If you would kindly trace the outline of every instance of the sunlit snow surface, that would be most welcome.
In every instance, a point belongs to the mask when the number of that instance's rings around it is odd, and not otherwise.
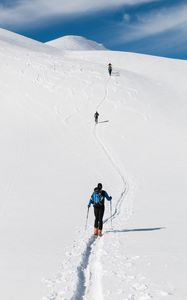
[[[64,36],[60,38],[47,42],[46,44],[54,47],[61,50],[77,50],[75,51],[82,50],[106,50],[106,49],[103,45],[91,40],[87,39],[83,37],[79,36],[69,35],[71,36]]]
[[[0,223],[0,299],[7,300],[144,300],[187,300],[186,280],[187,276],[187,204],[186,159],[187,147],[186,133],[187,121],[187,62],[135,54],[106,51],[71,51],[61,52],[53,48],[6,31],[0,30]],[[112,219],[110,219],[110,207],[107,201],[105,212],[104,236],[95,240],[92,236],[93,218],[93,210],[90,208],[87,231],[85,230],[87,203],[94,187],[98,182],[102,182],[105,190],[113,197],[112,208]],[[110,61],[113,65],[113,72],[110,79],[107,72],[107,65]],[[99,124],[95,126],[93,116],[97,109],[99,113]]]

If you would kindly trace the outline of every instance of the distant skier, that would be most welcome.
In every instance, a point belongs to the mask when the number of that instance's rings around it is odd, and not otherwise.
[[[96,125],[98,122],[99,112],[98,114],[97,110],[94,115]]]
[[[110,77],[112,73],[112,64],[110,62],[108,65],[108,70]]]
[[[92,203],[94,207],[95,222],[94,223],[94,235],[97,236],[102,236],[103,220],[104,212],[105,208],[104,204],[105,198],[109,201],[111,201],[112,197],[108,195],[106,191],[102,190],[102,184],[100,183],[99,182],[96,188],[94,188],[94,191],[90,199],[88,205],[88,207],[89,209]]]

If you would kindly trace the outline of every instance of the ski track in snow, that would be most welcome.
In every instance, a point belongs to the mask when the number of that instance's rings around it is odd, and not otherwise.
[[[96,299],[103,300],[102,285],[102,266],[100,261],[100,257],[102,253],[103,238],[91,236],[92,237],[85,236],[87,237],[83,237],[83,242],[81,246],[79,241],[76,241],[72,251],[68,252],[66,261],[64,263],[61,268],[62,271],[59,272],[54,279],[50,280],[45,280],[46,284],[50,290],[50,294],[46,297],[43,298],[43,300],[53,300],[64,299],[79,300]],[[105,218],[103,223],[107,223],[110,219],[112,224],[112,219],[116,218],[119,215],[121,206],[124,198],[128,191],[128,184],[121,172],[120,169],[114,160],[109,150],[97,135],[97,127],[95,126],[93,130],[93,134],[97,142],[100,146],[109,162],[112,166],[114,170],[118,175],[121,181],[122,189],[121,193],[117,201],[113,212],[111,216],[107,218]],[[111,83],[111,78],[109,78],[106,84],[103,98],[97,106],[97,109],[102,106],[107,99],[108,95],[108,85],[110,81]],[[81,260],[78,266],[75,266],[76,272],[72,270],[70,272],[69,267],[72,269],[72,259],[74,259],[76,255],[76,251],[79,256],[81,255]],[[68,283],[66,279],[67,273],[72,273],[70,282],[76,282],[75,286],[72,288],[72,286],[68,288]],[[58,292],[57,285],[58,283],[65,286],[63,292],[60,287]],[[69,290],[71,287],[74,291]]]
[[[92,250],[96,239],[95,238],[93,235],[92,237],[90,237],[87,243],[86,248],[83,254],[82,255],[82,259],[80,264],[77,269],[77,276],[78,278],[75,292],[71,300],[78,300],[83,299],[86,289],[86,277],[85,270],[87,270],[89,263],[89,259],[91,254],[93,250]]]
[[[98,299],[103,300],[102,287],[102,266],[100,262],[100,258],[102,251],[103,239],[99,237],[98,242],[90,254],[91,261],[86,271],[88,273],[87,276],[89,279],[86,285],[85,297],[79,299],[91,300]],[[103,223],[105,223],[111,220],[111,228],[112,226],[112,219],[116,218],[116,217],[120,212],[120,208],[124,198],[128,191],[128,184],[121,172],[119,167],[115,161],[109,150],[97,135],[97,124],[94,129],[93,133],[97,141],[105,154],[105,155],[115,171],[118,175],[121,181],[122,187],[122,191],[119,198],[116,203],[114,211],[111,216],[105,219]],[[108,95],[108,86],[110,78],[107,82],[105,89],[104,97],[103,98],[98,105],[97,108],[101,107],[107,99]]]
[[[102,250],[103,239],[99,237],[96,241],[94,237],[91,237],[87,243],[85,251],[82,256],[82,260],[78,268],[77,273],[78,277],[77,286],[75,293],[71,300],[96,299],[103,300],[102,287],[102,283],[101,279],[102,275],[102,266],[100,262],[100,254]],[[105,219],[104,222],[105,223],[114,218],[120,213],[120,208],[125,195],[128,191],[128,185],[124,177],[109,151],[102,141],[99,138],[97,134],[97,124],[93,130],[93,134],[106,156],[110,163],[118,174],[122,182],[122,191],[120,196],[116,204],[115,209],[111,216]],[[109,79],[106,84],[104,95],[103,99],[102,99],[97,106],[97,110],[107,100],[108,92],[108,87]]]
[[[96,238],[87,234],[81,235],[79,240],[75,241],[70,251],[67,251],[67,257],[63,263],[59,272],[54,279],[45,281],[50,290],[49,295],[42,300],[101,300],[106,299],[107,295],[103,293],[103,285],[102,281],[103,273],[103,268],[101,258],[110,254],[104,250],[105,239],[105,234],[101,239],[100,237]],[[143,274],[139,274],[138,276],[134,276],[131,272],[124,275],[119,269],[120,278],[127,283],[126,290],[122,289],[119,287],[116,288],[116,296],[123,297],[128,300],[133,300],[138,299],[145,300],[152,299],[153,295],[150,290],[152,283],[147,280]],[[120,213],[122,204],[125,197],[129,191],[129,186],[120,168],[109,149],[98,135],[98,125],[94,125],[92,133],[95,139],[104,153],[106,158],[121,181],[121,192],[118,198],[111,216],[104,219],[104,224],[111,222],[111,230],[112,228],[112,220],[118,217]],[[109,91],[109,84],[113,83],[112,82],[110,77],[106,83],[103,97],[96,107],[98,109],[107,102]],[[130,266],[132,268],[136,260],[140,257],[132,257],[124,256],[125,263],[124,264],[127,270]],[[156,288],[154,294],[156,293],[161,297],[168,296],[167,292],[159,290],[159,288]],[[80,111],[76,111],[73,113],[65,117],[63,121],[66,124],[71,117]],[[127,206],[126,213],[126,219],[130,217],[132,208]],[[118,250],[117,241],[111,246],[114,252]],[[56,114],[61,116],[61,111],[56,107]],[[110,262],[113,264],[115,270],[115,259]],[[106,237],[109,232],[113,232],[112,231],[106,231]],[[116,255],[119,256],[118,251]]]
[[[108,295],[103,295],[103,288],[102,284],[103,270],[101,259],[102,255],[106,255],[103,248],[104,248],[105,237],[101,238],[100,237],[96,238],[87,234],[81,235],[79,240],[75,241],[71,250],[66,252],[66,258],[63,263],[59,272],[53,280],[44,280],[50,291],[49,295],[42,300],[103,300]],[[120,213],[123,201],[129,190],[128,182],[127,182],[118,165],[114,159],[109,149],[98,135],[98,125],[95,125],[93,129],[92,134],[102,150],[113,169],[115,173],[117,173],[121,183],[121,192],[118,198],[112,214],[111,216],[104,219],[104,223],[111,221],[111,230],[112,228],[112,220],[116,218]],[[142,300],[152,299],[152,295],[148,292],[150,285],[141,273],[139,277],[133,276],[128,276],[121,274],[122,277],[130,288],[126,291],[118,289],[119,294],[123,295],[129,300],[134,300],[140,296]],[[97,110],[108,101],[109,89],[109,84],[113,83],[112,82],[110,77],[106,83],[104,90],[103,96],[96,107]],[[80,113],[77,109],[72,113],[62,119],[63,124],[67,124],[69,120],[75,114]],[[124,257],[127,261],[127,270],[129,265],[134,264],[134,258]],[[61,108],[55,107],[55,114],[58,116],[62,116]],[[126,217],[129,218],[131,213],[129,208],[126,209]],[[115,81],[116,85],[119,83]]]

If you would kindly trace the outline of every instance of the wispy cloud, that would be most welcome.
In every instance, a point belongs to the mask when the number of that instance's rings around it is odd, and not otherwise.
[[[125,13],[123,16],[123,20],[128,23],[129,22],[131,18],[129,14]]]
[[[93,0],[78,0],[74,1],[62,0],[12,0],[8,1],[8,5],[4,4],[0,4],[0,26],[12,25],[33,24],[37,21],[42,21],[43,19],[50,18],[57,16],[65,16],[91,12],[100,10],[109,9],[115,7],[119,7],[123,5],[135,5],[145,3],[155,2],[159,0]]]
[[[187,33],[187,4],[183,5],[179,5],[171,8],[163,8],[157,11],[151,12],[142,15],[137,15],[136,21],[131,24],[121,24],[121,29],[120,40],[124,42],[129,42],[152,36],[159,34],[163,34],[164,32],[180,30]]]

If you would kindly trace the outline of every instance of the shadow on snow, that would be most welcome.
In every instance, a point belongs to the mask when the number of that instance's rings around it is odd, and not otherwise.
[[[105,123],[110,121],[108,120],[103,121],[97,122],[100,123]]]
[[[116,77],[120,76],[120,72],[118,71],[113,71],[111,75],[112,76],[118,76]]]
[[[151,228],[139,228],[131,229],[115,230],[109,230],[104,233],[119,233],[134,232],[141,232],[150,231],[154,231],[158,230],[165,229],[165,227],[155,227]]]

